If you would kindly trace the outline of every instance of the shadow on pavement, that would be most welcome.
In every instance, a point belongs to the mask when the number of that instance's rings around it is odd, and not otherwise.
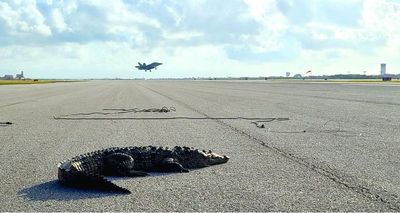
[[[59,184],[57,180],[46,182],[29,187],[22,190],[17,193],[21,196],[32,201],[45,201],[52,200],[65,201],[83,199],[97,198],[109,196],[122,196],[122,194],[114,193],[109,193],[97,190],[77,189],[65,187]]]

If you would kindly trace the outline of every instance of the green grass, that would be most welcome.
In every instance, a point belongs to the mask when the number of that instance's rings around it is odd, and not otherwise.
[[[44,84],[49,83],[66,82],[77,82],[75,81],[69,81],[51,80],[36,80],[38,81],[30,80],[0,80],[0,85],[9,85],[26,84]]]

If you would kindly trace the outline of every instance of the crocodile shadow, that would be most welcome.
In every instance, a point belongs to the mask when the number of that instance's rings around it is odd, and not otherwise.
[[[19,191],[18,195],[32,201],[47,201],[49,200],[66,201],[84,199],[88,199],[104,197],[111,196],[123,196],[125,195],[116,193],[93,189],[80,189],[62,186],[57,180],[54,180],[32,186],[26,188]],[[160,176],[171,175],[171,173],[153,172],[155,173],[149,173],[149,177],[155,177]],[[128,179],[132,177],[108,177],[111,181],[121,179]],[[139,176],[135,178],[140,178]]]
[[[27,199],[31,201],[46,201],[50,200],[65,201],[96,198],[111,196],[123,196],[122,194],[105,192],[104,191],[94,190],[80,189],[65,187],[59,184],[57,180],[53,180],[47,182],[31,186],[26,188],[19,191],[18,195]]]

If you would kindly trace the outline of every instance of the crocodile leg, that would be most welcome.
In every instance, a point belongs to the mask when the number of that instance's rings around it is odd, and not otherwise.
[[[145,172],[141,171],[137,171],[137,170],[132,169],[130,170],[124,170],[117,172],[119,173],[118,176],[125,177],[139,177],[148,176],[149,174]]]
[[[189,172],[189,170],[185,168],[180,164],[176,162],[172,162],[174,163],[166,163],[164,164],[165,168],[166,171],[169,172],[177,172],[184,173]]]
[[[104,173],[107,175],[115,176],[128,177],[143,176],[147,176],[148,174],[149,173],[134,170],[134,160],[130,155],[123,153],[114,153],[105,157],[104,169]]]
[[[163,160],[163,162],[159,165],[158,166],[158,171],[163,172],[178,172],[182,173],[185,172],[189,172],[189,170],[185,168],[179,163],[174,159],[172,158],[167,158]]]

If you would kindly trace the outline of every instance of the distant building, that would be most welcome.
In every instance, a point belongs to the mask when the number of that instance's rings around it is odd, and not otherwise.
[[[391,81],[392,79],[391,75],[390,74],[386,74],[386,64],[382,63],[381,66],[381,76],[383,81]]]
[[[292,77],[297,78],[302,78],[302,75],[300,74],[296,74]]]
[[[286,72],[286,77],[290,77],[290,72]]]
[[[13,80],[14,78],[14,76],[12,75],[3,75],[5,76],[1,79],[8,80]]]
[[[22,80],[20,79],[25,79],[23,72],[22,70],[21,73],[22,74],[16,74],[16,79]]]
[[[386,64],[382,63],[381,66],[381,75],[383,78],[386,74]]]

